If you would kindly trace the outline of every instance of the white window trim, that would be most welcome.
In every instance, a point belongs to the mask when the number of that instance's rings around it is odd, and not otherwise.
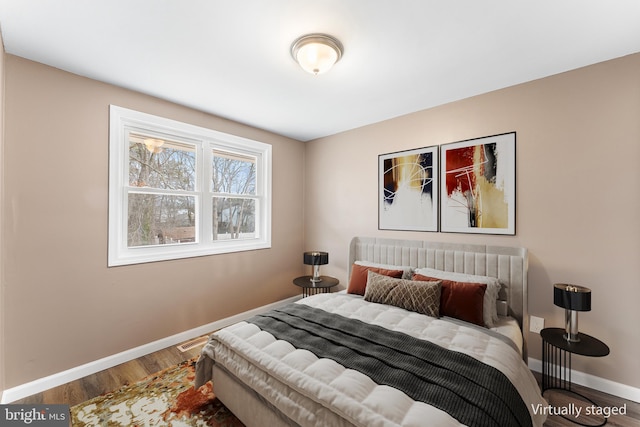
[[[272,147],[268,144],[120,107],[110,105],[109,163],[109,227],[108,267],[244,251],[271,248]],[[196,192],[200,194],[200,202],[197,207],[200,220],[196,226],[197,243],[129,248],[127,244],[127,193],[125,189],[128,183],[129,142],[127,138],[127,129],[139,129],[178,138],[194,143],[199,151],[197,158],[197,171],[201,171],[200,185],[208,188],[196,188]],[[256,216],[256,238],[212,241],[210,237],[212,230],[212,214],[210,204],[203,200],[204,196],[214,194],[209,191],[211,169],[206,165],[213,147],[238,152],[242,152],[258,156],[256,176],[257,180],[258,212]]]

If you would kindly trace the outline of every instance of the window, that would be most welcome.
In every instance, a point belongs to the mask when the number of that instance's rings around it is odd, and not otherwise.
[[[266,144],[118,107],[111,105],[110,114],[109,219],[109,266],[122,265],[265,248],[270,247],[271,233],[271,146]]]

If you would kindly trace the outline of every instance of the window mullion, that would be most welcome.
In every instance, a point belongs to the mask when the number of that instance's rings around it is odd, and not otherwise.
[[[199,230],[200,242],[204,244],[212,244],[212,223],[213,213],[212,209],[211,188],[212,172],[211,168],[212,156],[212,148],[210,142],[205,141],[202,145],[202,155],[199,156],[201,163],[198,165],[200,172],[198,176],[200,180],[199,186],[200,198],[200,208],[201,216],[199,220]]]

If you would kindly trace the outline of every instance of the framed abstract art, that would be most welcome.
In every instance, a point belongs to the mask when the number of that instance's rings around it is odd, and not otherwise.
[[[379,155],[379,189],[378,193],[379,221],[379,229],[417,231],[438,231],[438,146],[433,146]]]
[[[515,154],[516,132],[502,134],[446,144],[440,146],[440,192],[441,196],[440,207],[440,230],[444,232],[454,232],[515,235],[515,223],[516,189]]]

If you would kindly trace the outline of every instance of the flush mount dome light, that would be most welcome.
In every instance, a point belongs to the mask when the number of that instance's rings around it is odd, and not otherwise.
[[[338,40],[331,36],[324,34],[308,34],[297,39],[291,46],[291,55],[305,71],[316,75],[321,74],[327,71],[341,58],[343,51],[342,45]]]

